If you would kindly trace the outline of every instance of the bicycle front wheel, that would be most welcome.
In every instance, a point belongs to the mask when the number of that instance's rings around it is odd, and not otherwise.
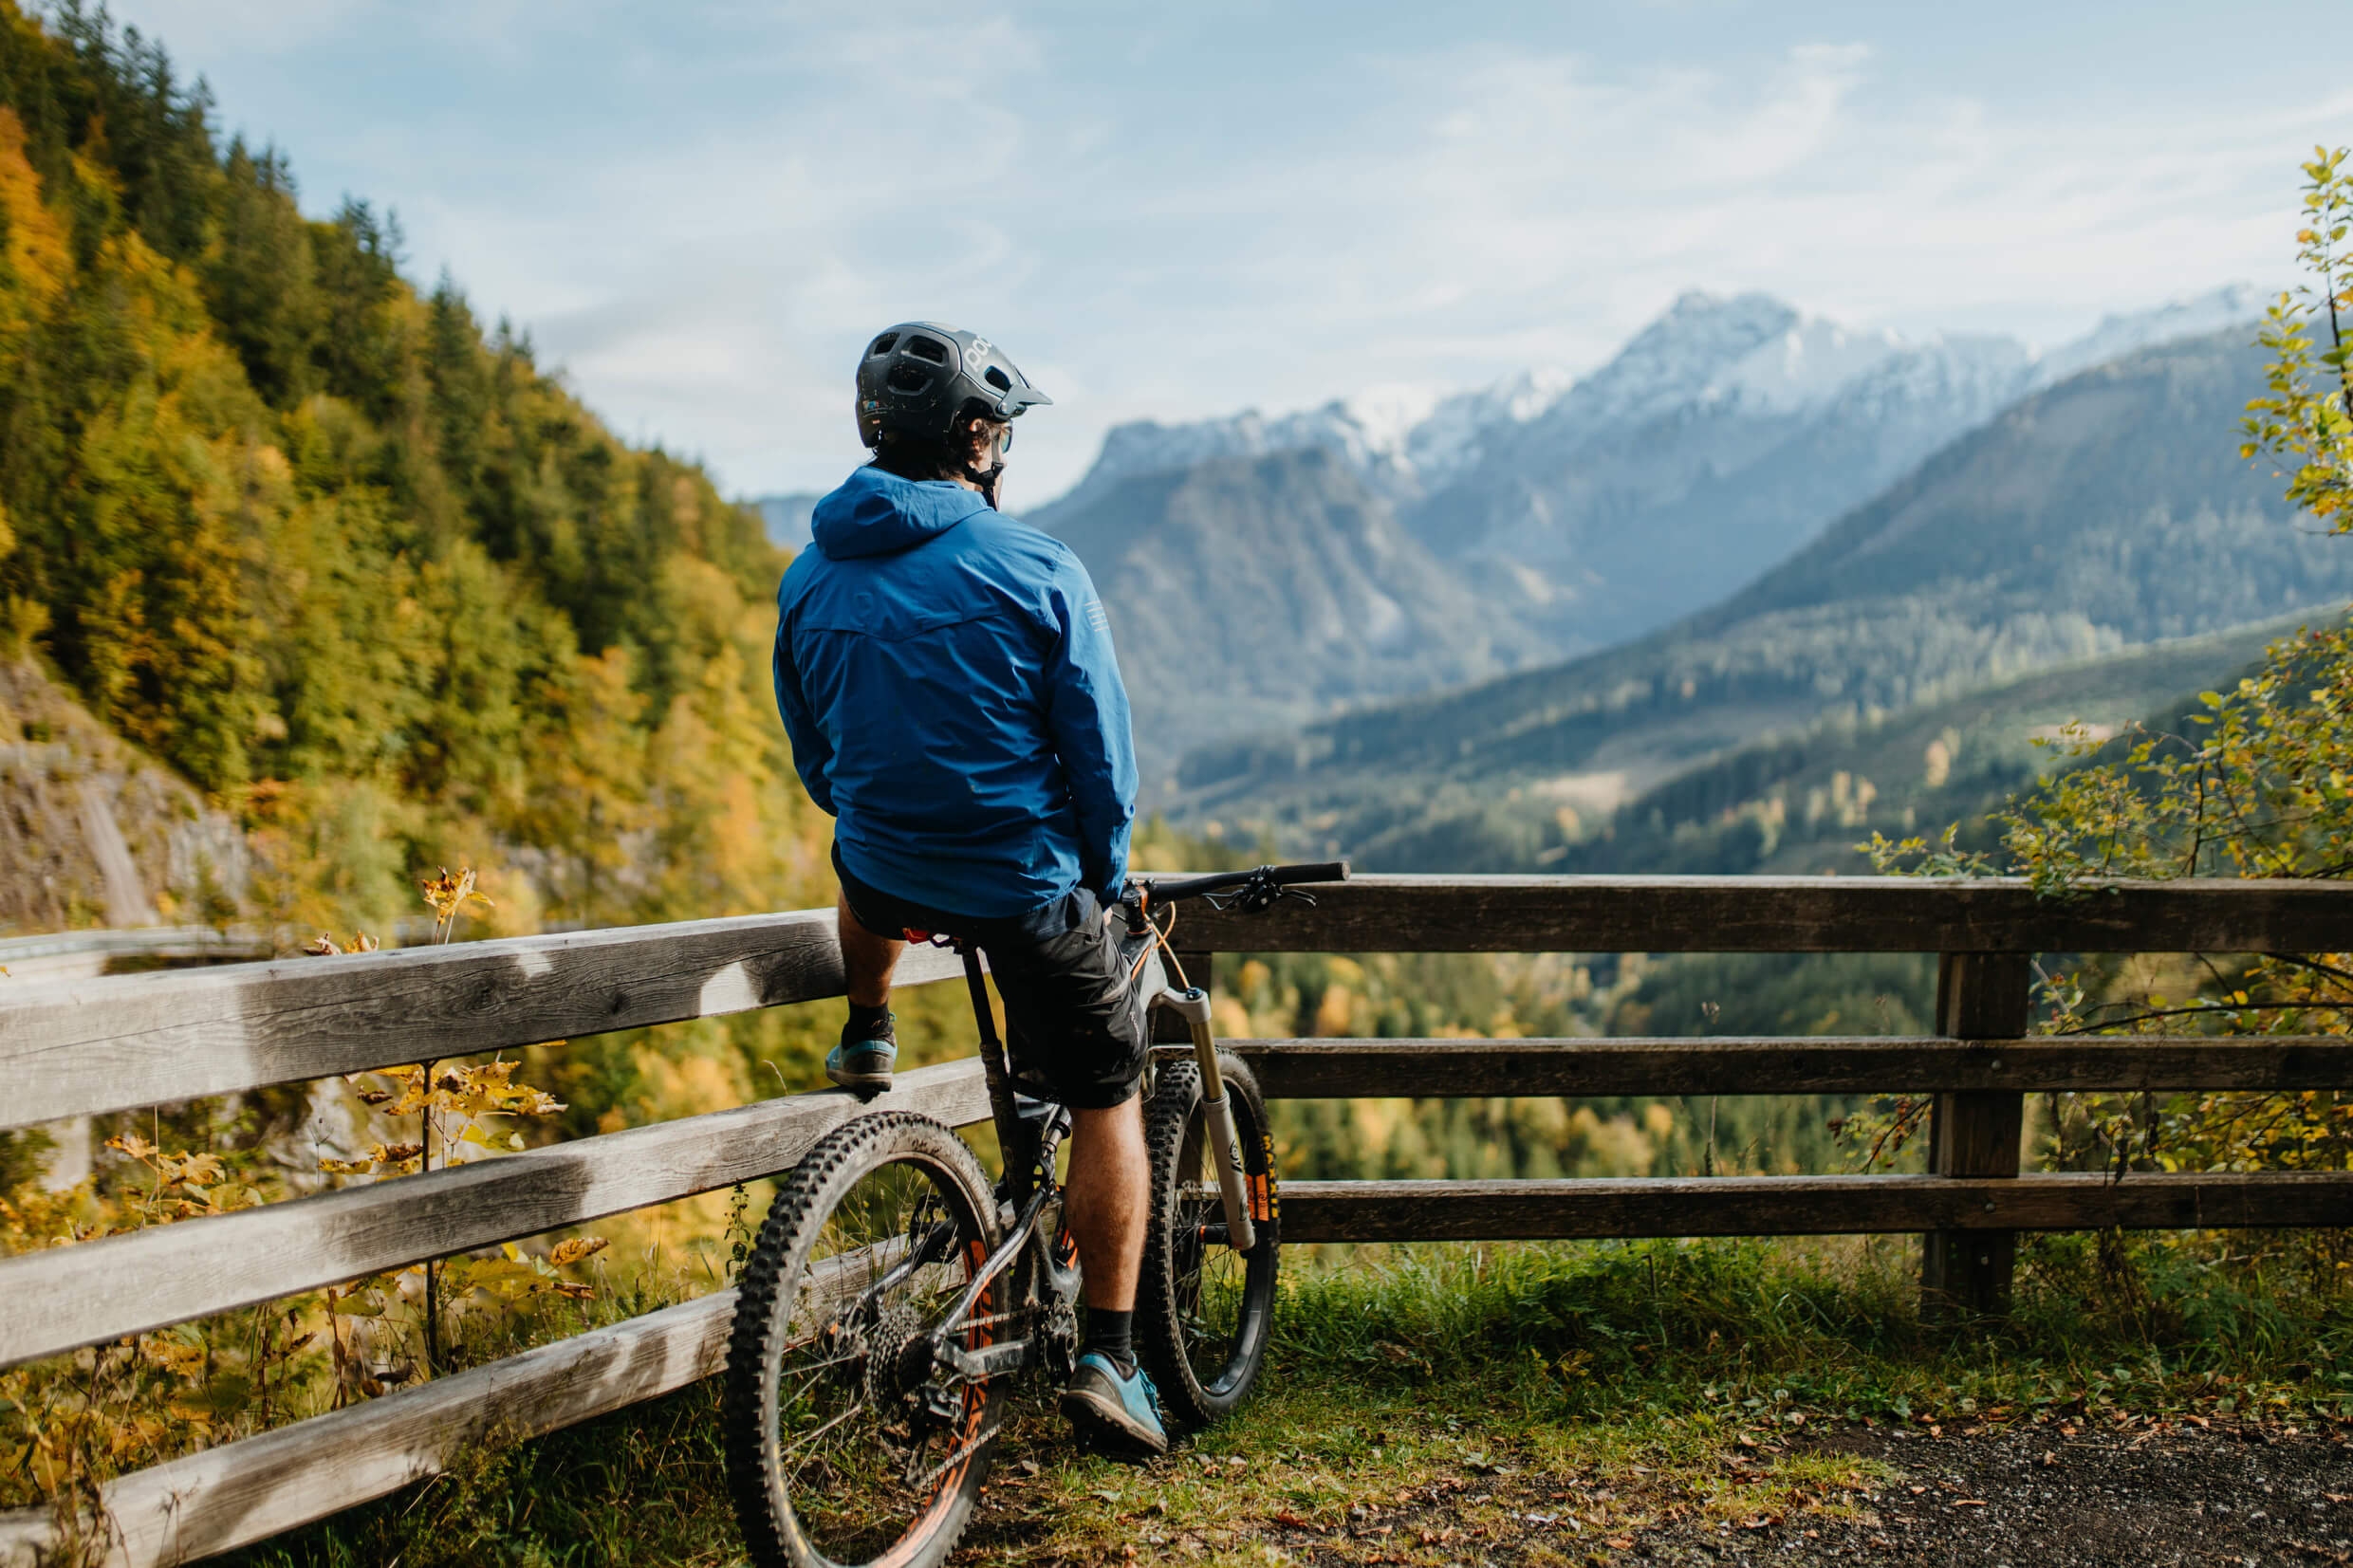
[[[1134,1326],[1138,1347],[1170,1413],[1190,1427],[1206,1426],[1232,1411],[1253,1385],[1267,1348],[1275,1299],[1279,1243],[1279,1208],[1270,1131],[1263,1098],[1251,1074],[1237,1059],[1221,1054],[1220,1070],[1236,1130],[1256,1236],[1250,1253],[1236,1252],[1228,1235],[1198,1066],[1190,1060],[1164,1067],[1145,1111],[1152,1207]]]
[[[851,1120],[820,1142],[787,1179],[740,1277],[722,1398],[727,1467],[732,1500],[752,1561],[762,1568],[828,1568],[871,1563],[927,1568],[943,1560],[961,1536],[987,1469],[1007,1378],[962,1384],[943,1398],[926,1341],[997,1243],[999,1231],[987,1179],[968,1148],[948,1127],[924,1116],[886,1112]],[[1007,1282],[1002,1277],[984,1292],[953,1342],[973,1350],[1005,1335]]]

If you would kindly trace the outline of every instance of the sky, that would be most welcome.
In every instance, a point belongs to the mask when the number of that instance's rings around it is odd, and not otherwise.
[[[622,435],[702,457],[732,495],[831,488],[859,458],[849,380],[862,343],[891,322],[933,318],[991,336],[1057,403],[1025,416],[1007,482],[1015,498],[1045,499],[1078,479],[1112,424],[1306,407],[1377,384],[1477,386],[1535,366],[1590,369],[1685,289],[1765,290],[1846,323],[1906,333],[1997,329],[2049,343],[2127,311],[2239,280],[2273,286],[2290,278],[2299,159],[2353,138],[2353,86],[2315,50],[2309,6],[1975,0],[1969,7],[1706,0],[1399,5],[1390,0],[1058,0],[809,5],[749,0],[112,0],[112,9],[211,83],[224,129],[286,149],[314,216],[354,194],[397,212],[419,282],[449,272],[487,322],[506,315]]]

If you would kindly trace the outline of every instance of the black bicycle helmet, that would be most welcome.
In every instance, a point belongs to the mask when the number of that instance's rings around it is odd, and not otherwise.
[[[886,431],[944,443],[968,403],[980,403],[991,417],[1009,422],[1032,405],[1050,404],[1053,399],[1032,386],[999,347],[977,334],[928,322],[908,322],[890,327],[870,340],[857,372],[857,418],[862,442],[870,449],[880,448]]]

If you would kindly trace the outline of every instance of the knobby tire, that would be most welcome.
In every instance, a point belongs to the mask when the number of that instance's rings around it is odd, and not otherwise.
[[[1236,1128],[1257,1235],[1252,1251],[1243,1255],[1203,1233],[1224,1231],[1225,1218],[1207,1133],[1198,1066],[1189,1060],[1162,1068],[1145,1110],[1151,1189],[1151,1211],[1134,1326],[1139,1354],[1159,1389],[1164,1413],[1187,1428],[1204,1428],[1230,1413],[1249,1393],[1264,1362],[1276,1296],[1280,1215],[1270,1129],[1263,1098],[1251,1072],[1237,1059],[1220,1054],[1219,1064]]]
[[[759,1568],[825,1568],[870,1562],[885,1568],[935,1568],[956,1546],[985,1478],[1004,1410],[1006,1376],[965,1390],[954,1421],[916,1442],[919,1423],[893,1424],[910,1379],[902,1374],[909,1337],[929,1325],[1000,1238],[991,1185],[969,1148],[945,1124],[909,1113],[878,1113],[847,1122],[820,1142],[785,1179],[739,1280],[721,1403],[728,1481],[750,1557]],[[888,1294],[883,1311],[862,1315],[857,1305],[896,1259],[944,1221],[954,1228],[944,1258]],[[975,1305],[973,1317],[985,1319],[1002,1310],[1011,1285],[1000,1277]],[[968,1349],[1006,1331],[968,1331]],[[905,1234],[894,1255],[888,1227],[896,1222]]]

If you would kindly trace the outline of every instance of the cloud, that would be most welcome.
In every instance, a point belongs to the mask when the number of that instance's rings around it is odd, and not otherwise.
[[[658,9],[597,0],[552,8],[511,0],[118,0],[216,83],[229,123],[260,126],[289,149],[318,209],[347,189],[399,209],[421,274],[448,266],[486,315],[510,314],[619,429],[706,455],[740,491],[827,484],[858,457],[846,390],[858,343],[884,322],[926,315],[989,330],[1059,399],[1022,431],[1021,493],[1037,496],[1076,477],[1112,421],[1303,405],[1379,382],[1473,383],[1539,363],[1589,365],[1687,286],[1768,289],[1859,324],[2072,330],[2106,312],[2284,267],[2297,156],[2353,119],[2347,94],[2286,95],[2270,75],[2188,101],[2145,92],[2084,102],[2005,91],[2003,68],[1951,65],[1884,10],[1868,38],[1788,20],[1769,46],[1738,30],[1762,13],[1736,7],[1647,9],[1671,46],[1638,47],[1596,26],[1539,43],[1538,10],[1451,19],[1445,33],[1368,1],[1344,28],[1285,8],[973,7],[958,0],[845,7],[738,0]]]

